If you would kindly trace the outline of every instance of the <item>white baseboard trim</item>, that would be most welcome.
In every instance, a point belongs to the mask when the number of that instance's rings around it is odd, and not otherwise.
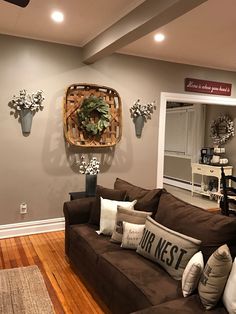
[[[18,223],[12,224],[0,225],[0,239],[3,238],[7,238],[26,235],[35,234],[46,232],[49,232],[63,230],[65,229],[65,222],[64,217],[60,218],[48,219],[45,220],[33,221]]]
[[[190,182],[188,183],[189,182],[184,182],[178,181],[173,178],[174,179],[168,178],[163,178],[163,182],[166,184],[178,187],[184,189],[191,191],[192,187]]]
[[[192,191],[192,186],[191,182],[183,182],[176,180],[173,178],[163,178],[163,182],[166,184],[177,187],[187,190]],[[201,189],[200,185],[198,185],[194,184],[194,190],[197,191],[201,191]]]

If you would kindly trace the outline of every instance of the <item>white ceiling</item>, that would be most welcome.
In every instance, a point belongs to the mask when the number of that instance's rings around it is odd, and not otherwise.
[[[149,34],[121,49],[117,52],[128,54],[182,63],[190,64],[236,71],[236,0],[208,0],[207,2],[180,17],[154,32]],[[73,45],[82,47],[88,42],[143,2],[144,0],[52,0],[31,0],[29,5],[23,9],[0,0],[0,33],[55,42]],[[50,14],[54,9],[58,9],[64,12],[65,16],[65,21],[61,24],[56,24],[51,21]],[[166,36],[166,40],[161,43],[154,42],[153,35],[158,31],[163,32]]]
[[[0,33],[55,42],[78,46],[82,46],[99,34],[144,1],[145,0],[31,0],[29,4],[25,9],[0,0]],[[55,24],[50,18],[50,14],[55,10],[61,10],[65,15],[63,24]]]
[[[120,52],[128,54],[181,63],[191,64],[234,71],[236,71],[236,0],[209,0],[196,8],[173,21],[156,31],[151,33],[121,49]],[[166,40],[160,43],[154,42],[153,37],[157,31],[166,35]]]

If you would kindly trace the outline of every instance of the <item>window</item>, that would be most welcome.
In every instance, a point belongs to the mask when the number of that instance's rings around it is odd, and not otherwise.
[[[201,105],[196,105],[186,106],[180,107],[168,108],[166,112],[166,120],[165,151],[165,155],[170,156],[189,158],[193,159],[198,151],[200,151],[202,144],[202,140],[196,140],[196,138],[201,139],[202,133],[204,130],[205,120],[204,118],[205,106],[200,104]]]

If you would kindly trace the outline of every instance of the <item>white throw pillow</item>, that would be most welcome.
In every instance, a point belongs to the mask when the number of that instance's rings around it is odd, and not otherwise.
[[[199,251],[193,255],[186,266],[182,276],[182,288],[183,296],[186,297],[193,293],[197,286],[204,268],[204,264],[203,255],[201,251]]]
[[[112,235],[115,225],[116,220],[117,206],[119,205],[127,209],[134,210],[134,205],[136,204],[137,200],[131,201],[133,202],[121,201],[117,201],[106,199],[102,199],[104,198],[100,197],[101,201],[101,209],[100,224],[100,228],[98,233],[101,234],[101,233],[105,235]]]
[[[223,302],[227,310],[230,314],[235,314],[236,312],[236,296],[235,292],[236,282],[236,258],[235,258],[233,263],[231,271],[227,281],[223,295]]]
[[[133,249],[137,249],[138,246],[143,235],[143,233],[145,225],[139,224],[135,224],[123,221],[123,233],[121,246],[122,248]]]

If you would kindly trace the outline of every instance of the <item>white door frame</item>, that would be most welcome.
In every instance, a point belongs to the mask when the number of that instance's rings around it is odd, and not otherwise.
[[[164,154],[165,136],[166,114],[166,107],[167,101],[177,102],[194,103],[222,105],[236,106],[236,98],[232,98],[216,96],[204,95],[189,94],[173,93],[161,92],[160,99],[160,105],[158,121],[157,152],[157,177],[156,184],[157,188],[163,188],[164,160]]]

